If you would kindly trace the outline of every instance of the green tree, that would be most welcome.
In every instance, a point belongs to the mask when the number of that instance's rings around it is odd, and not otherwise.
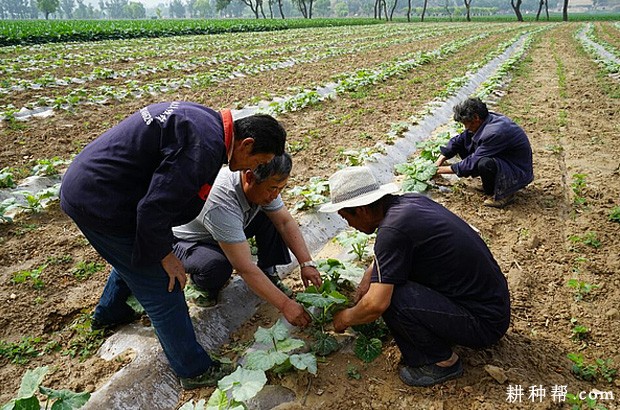
[[[59,6],[59,0],[37,0],[37,6],[40,11],[45,15],[45,19],[48,20],[49,18],[49,14],[55,13],[58,10]]]
[[[146,18],[146,10],[143,4],[139,2],[131,1],[124,8],[124,17],[132,19],[142,19]]]
[[[60,0],[60,7],[66,19],[72,19],[73,17],[73,13],[75,6],[75,1],[73,0]]]
[[[169,13],[170,17],[183,18],[185,17],[185,7],[181,1],[182,0],[173,0],[170,4],[169,9]]]
[[[347,17],[349,14],[349,8],[347,4],[341,1],[338,1],[334,6],[334,12],[337,17]],[[318,0],[316,4],[316,5],[318,9],[319,4]]]
[[[194,4],[194,9],[198,17],[205,18],[213,17],[213,10],[212,8],[209,0],[197,0]]]
[[[321,17],[329,17],[331,14],[331,8],[329,0],[316,0],[314,6],[314,15]],[[344,5],[347,13],[349,12],[345,3],[340,2],[336,5]],[[344,16],[338,15],[338,17],[345,17],[346,13]]]

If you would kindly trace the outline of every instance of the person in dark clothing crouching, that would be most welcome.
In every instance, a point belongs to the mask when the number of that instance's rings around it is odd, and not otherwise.
[[[339,171],[332,175],[329,181],[331,201],[320,208],[321,212],[337,212],[353,227],[365,233],[377,233],[374,249],[375,259],[366,271],[357,290],[356,305],[335,314],[333,323],[336,331],[343,331],[350,326],[371,322],[382,316],[402,354],[400,373],[401,381],[412,386],[430,386],[462,375],[463,369],[460,359],[452,349],[453,344],[476,348],[487,347],[497,342],[507,331],[510,320],[510,303],[507,281],[487,246],[477,233],[464,221],[441,205],[420,194],[391,195],[399,189],[395,184],[379,185],[368,167],[351,167]]]
[[[533,167],[532,150],[527,136],[523,129],[507,117],[488,111],[486,104],[477,98],[470,98],[454,106],[454,120],[462,123],[466,127],[464,132],[450,139],[447,145],[440,148],[441,154],[436,163],[438,167],[437,174],[455,174],[460,177],[475,177],[480,176],[484,193],[490,197],[482,203],[486,206],[501,208],[513,202],[515,193],[533,181]],[[463,160],[449,166],[443,165],[446,160],[451,158],[457,155]]]

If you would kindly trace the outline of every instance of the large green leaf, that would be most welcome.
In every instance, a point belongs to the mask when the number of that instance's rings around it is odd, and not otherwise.
[[[304,353],[302,354],[294,354],[289,357],[290,361],[292,365],[296,368],[300,370],[306,370],[315,376],[317,373],[317,359],[313,354],[309,353]]]
[[[270,351],[258,350],[248,353],[245,357],[246,361],[244,366],[246,369],[266,371],[270,369],[276,365],[283,363],[289,357],[286,353],[275,351]]]
[[[226,391],[231,390],[233,399],[239,401],[244,402],[252,398],[263,388],[267,381],[267,379],[264,371],[260,370],[251,370],[238,367],[236,371],[229,375],[223,378],[218,382],[218,386],[221,390]]]
[[[206,410],[216,410],[227,409],[229,405],[229,400],[226,393],[222,390],[217,387],[210,397],[206,404]],[[197,406],[201,404],[198,402],[195,407],[191,401],[182,406],[179,410],[204,410]],[[192,407],[183,408],[186,406],[191,403]]]
[[[23,376],[17,398],[28,398],[33,396],[37,392],[40,385],[48,371],[49,370],[47,366],[43,366],[32,370],[27,370]]]
[[[50,399],[55,401],[52,407],[52,410],[69,410],[81,408],[90,398],[90,393],[87,392],[77,393],[65,389],[61,390],[55,390],[47,387],[39,386],[39,391]]]
[[[287,338],[276,343],[276,350],[280,352],[289,352],[302,347],[305,345],[305,342],[301,340],[292,338]]]
[[[31,397],[16,399],[14,403],[14,407],[11,409],[18,410],[40,410],[40,404],[38,400],[35,396],[31,396]]]
[[[360,335],[357,339],[355,344],[354,351],[357,357],[364,361],[364,362],[369,363],[376,359],[381,353],[382,348],[382,344],[380,340],[376,338],[368,338],[364,335]]]
[[[337,341],[333,336],[319,332],[316,335],[316,342],[313,344],[312,349],[315,353],[321,356],[326,356],[331,353],[336,351],[339,349],[339,345]]]
[[[346,297],[342,298],[338,296],[331,296],[338,294],[334,290],[331,294],[327,295],[310,293],[298,293],[296,296],[296,300],[305,305],[313,306],[323,308],[328,307],[334,304],[340,304],[346,302]]]
[[[271,328],[267,329],[261,327],[255,332],[254,337],[257,342],[270,346],[272,346],[275,340],[276,342],[282,340],[286,339],[289,335],[289,331],[285,324],[279,319]]]

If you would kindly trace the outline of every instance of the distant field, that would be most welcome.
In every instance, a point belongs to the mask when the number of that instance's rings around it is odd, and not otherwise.
[[[296,28],[384,24],[386,21],[369,18],[343,18],[341,19],[284,19],[261,20],[251,19],[226,19],[222,20],[202,19],[124,20],[0,20],[0,46],[57,42],[114,40],[119,39],[163,37],[182,35],[211,34],[233,32],[254,32],[282,30]],[[569,21],[607,21],[620,20],[620,13],[569,13]],[[513,13],[508,15],[472,16],[472,22],[513,22],[517,20]],[[466,16],[438,17],[426,15],[425,22],[464,22]],[[562,13],[550,13],[550,21],[562,21]],[[535,14],[524,14],[524,21],[535,21]],[[411,23],[419,22],[419,16],[412,16]],[[406,22],[406,18],[395,18],[394,22]],[[543,11],[540,21],[547,21]]]

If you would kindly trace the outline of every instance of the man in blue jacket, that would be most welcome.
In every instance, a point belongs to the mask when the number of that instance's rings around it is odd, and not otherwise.
[[[149,317],[172,368],[181,379],[181,385],[187,389],[216,384],[223,370],[219,363],[213,361],[197,341],[182,291],[187,281],[183,265],[172,251],[173,245],[172,227],[189,222],[198,215],[223,164],[235,170],[252,169],[283,153],[286,133],[276,120],[266,115],[256,115],[234,121],[229,110],[218,112],[191,102],[167,102],[150,105],[129,117],[94,140],[76,157],[63,177],[60,196],[62,210],[73,219],[91,244],[113,267],[92,320],[93,328],[106,328],[133,321],[135,314],[126,301],[132,293],[144,308]]]
[[[437,174],[455,174],[461,177],[475,177],[480,176],[485,194],[491,197],[484,201],[484,205],[501,208],[512,202],[516,192],[533,181],[533,169],[532,152],[529,140],[522,128],[505,116],[488,111],[487,106],[479,98],[470,98],[454,106],[454,120],[463,123],[466,131],[452,138],[445,147],[440,147],[441,154],[436,163],[438,167]],[[444,161],[451,158],[458,154],[462,160],[449,166],[443,166]]]

